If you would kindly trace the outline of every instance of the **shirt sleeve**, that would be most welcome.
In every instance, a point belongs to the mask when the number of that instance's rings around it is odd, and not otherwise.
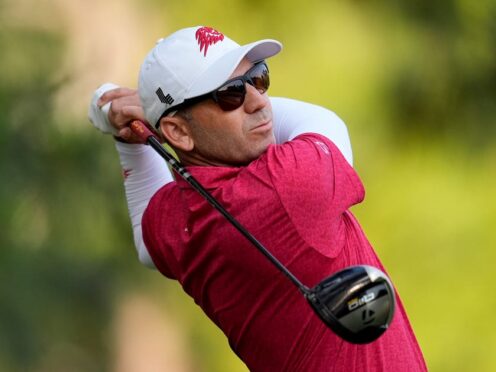
[[[331,140],[341,152],[351,166],[353,163],[353,154],[349,135],[346,124],[333,112],[321,106],[286,98],[275,97],[271,97],[271,101],[273,112],[274,133],[277,145],[291,140],[302,134],[309,133],[316,133],[324,136]]]
[[[135,245],[140,262],[149,267],[154,269],[154,264],[150,257],[142,236],[142,216],[152,196],[156,193],[159,188],[168,183],[173,181],[172,173],[169,170],[165,162],[150,146],[144,145],[129,144],[116,142],[116,148],[119,154],[121,166],[125,177],[124,184],[129,213],[132,226]]]
[[[343,226],[343,215],[347,209],[363,200],[364,196],[363,186],[357,174],[343,156],[334,143],[326,137],[316,134],[304,134],[282,145],[272,146],[267,154],[267,160],[268,170],[274,186],[284,207],[300,236],[309,244],[328,257],[334,257],[339,253]]]

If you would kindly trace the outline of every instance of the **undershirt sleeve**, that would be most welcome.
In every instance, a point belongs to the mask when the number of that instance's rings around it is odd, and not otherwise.
[[[305,133],[316,133],[324,136],[333,141],[350,165],[353,165],[353,156],[351,144],[348,131],[345,123],[333,112],[323,107],[301,101],[286,98],[276,97],[271,97],[271,101],[273,109],[274,133],[277,145],[292,140],[298,136]]]
[[[124,184],[129,213],[132,225],[135,246],[141,263],[151,268],[155,268],[143,240],[142,227],[142,220],[143,214],[152,196],[163,186],[173,180],[172,175],[164,160],[148,145],[130,144],[116,142],[116,147],[120,157],[120,161],[124,176]]]

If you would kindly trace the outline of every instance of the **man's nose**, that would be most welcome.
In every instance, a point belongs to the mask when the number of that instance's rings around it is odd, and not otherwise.
[[[256,88],[246,82],[245,86],[246,90],[246,95],[244,103],[244,108],[246,113],[252,113],[257,111],[263,108],[267,105],[268,101],[268,96],[259,92]]]

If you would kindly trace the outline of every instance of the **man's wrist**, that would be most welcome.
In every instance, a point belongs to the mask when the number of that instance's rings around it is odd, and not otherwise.
[[[90,104],[88,113],[88,117],[93,126],[98,129],[102,132],[107,134],[118,135],[118,130],[112,126],[109,120],[108,115],[111,104],[111,102],[107,102],[104,106],[100,107],[98,104],[98,100],[107,92],[118,87],[117,85],[110,83],[105,83],[95,90]]]
[[[115,135],[113,135],[113,137],[115,141],[123,143],[130,144],[130,143],[126,141],[122,138]]]

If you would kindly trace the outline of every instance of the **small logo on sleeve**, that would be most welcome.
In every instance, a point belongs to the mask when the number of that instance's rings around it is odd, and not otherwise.
[[[320,141],[314,141],[315,144],[327,155],[331,154],[330,153],[330,151],[327,145],[324,143]]]
[[[132,171],[132,169],[122,169],[122,173],[125,180],[126,179],[131,175]]]
[[[209,46],[214,44],[220,41],[224,40],[224,35],[212,28],[208,27],[202,27],[197,30],[195,35],[197,40],[200,47],[200,52],[204,51],[204,56],[206,57]]]

